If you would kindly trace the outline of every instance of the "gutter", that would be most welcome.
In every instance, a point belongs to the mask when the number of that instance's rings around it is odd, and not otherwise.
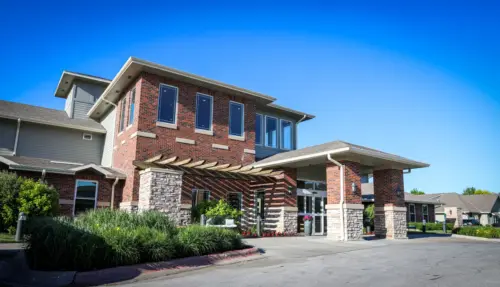
[[[12,155],[15,156],[17,152],[18,141],[19,135],[20,130],[21,120],[19,117],[17,120],[17,127],[15,140],[14,147]]]
[[[327,159],[331,162],[340,167],[341,180],[340,181],[340,190],[341,188],[340,195],[341,195],[340,200],[340,204],[341,234],[341,241],[345,241],[346,239],[345,219],[344,218],[344,197],[345,189],[344,191],[345,177],[345,166],[343,165],[339,162],[333,159],[330,154],[327,154]]]

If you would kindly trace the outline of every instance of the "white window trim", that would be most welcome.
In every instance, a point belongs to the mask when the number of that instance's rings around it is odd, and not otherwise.
[[[92,134],[88,133],[83,133],[82,138],[83,140],[92,141],[93,137]],[[89,139],[85,138],[86,136],[90,136],[90,137]]]
[[[204,189],[192,189],[192,203],[193,205],[193,201],[194,197],[193,196],[195,192],[197,193],[201,191],[204,192],[208,192],[208,197],[207,201],[209,201],[211,197],[211,193],[210,190]],[[200,203],[196,202],[196,205]]]
[[[280,143],[280,145],[279,145],[282,150],[293,150],[294,148],[293,143],[294,135],[293,122],[289,120],[284,119],[280,119],[279,122]],[[284,138],[282,134],[283,130],[282,129],[282,124],[283,122],[287,122],[290,123],[290,137],[291,135],[290,142],[291,146],[289,149],[283,147],[284,143],[283,140]]]
[[[424,220],[428,221],[429,217],[428,212],[428,205],[426,204],[422,204],[422,220],[426,219]],[[424,217],[424,214],[424,205],[426,208],[426,213]],[[427,217],[427,219],[424,218]]]
[[[279,149],[279,119],[276,117],[266,115],[265,117],[264,124],[264,146],[270,148]],[[275,147],[267,145],[267,118],[272,118],[276,120],[276,145]]]
[[[81,197],[77,198],[77,194],[78,182],[82,181],[83,182],[92,182],[96,183],[96,190],[94,200],[94,209],[96,209],[97,203],[98,194],[99,188],[99,182],[94,180],[90,180],[78,179],[75,182],[74,194],[73,207],[73,211],[72,213],[74,217],[75,215],[75,213],[76,199],[80,199],[89,200],[92,198],[85,197]]]
[[[129,115],[127,128],[131,127],[133,125],[135,118],[134,119],[135,109],[135,97],[137,96],[136,93],[132,102],[132,94],[136,92],[136,88],[135,87],[128,93],[130,94],[129,107],[129,111],[128,113]],[[134,103],[134,111],[131,116],[132,109],[131,111],[132,106],[132,103]],[[132,118],[132,124],[130,121]]]
[[[174,126],[175,126],[176,129],[177,127],[178,110],[179,102],[178,104],[179,96],[179,89],[178,87],[162,83],[160,83],[159,86],[158,100],[157,117],[157,122],[162,123],[168,124]],[[175,122],[171,123],[167,121],[160,120],[160,113],[161,103],[160,99],[161,91],[162,86],[171,87],[169,88],[174,88],[176,92],[175,95],[175,112],[174,121]],[[157,126],[161,126],[163,125],[159,125]]]
[[[213,112],[214,100],[213,96],[197,92],[196,97],[195,117],[195,131],[200,131],[200,130],[213,132]],[[198,98],[199,96],[203,96],[211,98],[210,117],[210,129],[206,129],[198,127],[197,124],[198,106]]]
[[[245,105],[242,103],[234,101],[229,101],[229,123],[228,132],[229,136],[244,138],[245,136]],[[232,120],[231,111],[231,104],[233,104],[241,106],[242,111],[241,118],[241,134],[231,134],[231,118]]]
[[[416,222],[416,215],[415,204],[409,204],[409,218],[410,222]],[[413,214],[412,214],[411,210],[411,206],[413,206]],[[414,217],[414,221],[411,220],[412,216],[413,215]]]
[[[255,142],[255,144],[259,146],[263,146],[264,144],[264,138],[263,134],[264,128],[263,130],[264,122],[264,115],[259,113],[256,113],[256,117],[257,119],[257,115],[261,117],[261,121],[260,126],[261,130],[260,132],[261,143],[259,143]]]

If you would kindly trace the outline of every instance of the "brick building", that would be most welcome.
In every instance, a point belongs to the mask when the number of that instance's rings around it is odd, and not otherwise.
[[[391,238],[405,238],[407,221],[403,195],[404,189],[403,170],[427,167],[427,164],[338,140],[297,150],[297,125],[315,116],[273,104],[276,98],[131,57],[112,80],[71,72],[63,72],[55,95],[66,100],[65,111],[59,111],[1,101],[0,106],[0,131],[10,136],[0,141],[0,166],[26,176],[43,178],[59,190],[61,208],[70,216],[89,208],[110,207],[133,211],[155,209],[167,213],[181,225],[190,224],[192,207],[204,200],[225,199],[244,212],[242,224],[250,228],[260,216],[266,229],[284,232],[297,232],[304,214],[313,214],[315,234],[327,234],[332,240],[356,240],[362,236],[362,206],[361,180],[368,174],[373,174],[376,209],[376,235]]]

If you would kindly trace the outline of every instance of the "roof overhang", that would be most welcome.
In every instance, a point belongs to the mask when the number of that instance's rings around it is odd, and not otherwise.
[[[273,112],[278,110],[279,114],[283,114],[291,118],[301,122],[309,120],[315,118],[315,116],[311,114],[306,113],[292,109],[285,107],[272,103],[271,103],[264,106],[259,106],[258,109],[264,111],[262,112],[271,111]]]
[[[97,84],[104,85],[102,86],[106,86],[112,81],[102,78],[88,75],[77,73],[67,71],[63,71],[55,92],[55,96],[61,98],[67,98],[68,94],[71,89],[73,83],[76,79],[87,82],[91,82]]]
[[[344,160],[358,162],[364,166],[370,167],[374,170],[381,169],[397,169],[402,170],[429,167],[429,164],[411,160],[398,156],[376,151],[369,149],[365,149],[351,146],[315,153],[297,156],[275,161],[262,163],[256,162],[253,167],[266,168],[285,167],[296,168],[324,164],[328,163],[327,156],[328,154],[336,160]]]
[[[250,98],[256,100],[260,103],[264,104],[268,104],[276,100],[275,98],[259,93],[196,75],[188,73],[137,58],[130,57],[120,70],[94,105],[90,110],[87,115],[93,118],[98,118],[107,111],[110,106],[109,102],[116,103],[119,99],[123,92],[140,73],[145,72],[180,81],[186,82],[211,89],[220,91],[245,98]]]

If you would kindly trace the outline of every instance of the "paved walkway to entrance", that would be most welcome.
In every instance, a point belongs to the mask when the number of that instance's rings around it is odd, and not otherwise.
[[[496,286],[500,286],[500,258],[500,244],[479,241],[463,240],[440,236],[430,236],[416,239],[402,240],[373,240],[343,243],[344,242],[331,242],[322,237],[273,238],[253,239],[247,241],[264,249],[267,256],[263,259],[237,264],[204,269],[198,271],[182,273],[149,281],[138,282],[123,286],[151,287],[168,286],[317,286],[411,286]]]

